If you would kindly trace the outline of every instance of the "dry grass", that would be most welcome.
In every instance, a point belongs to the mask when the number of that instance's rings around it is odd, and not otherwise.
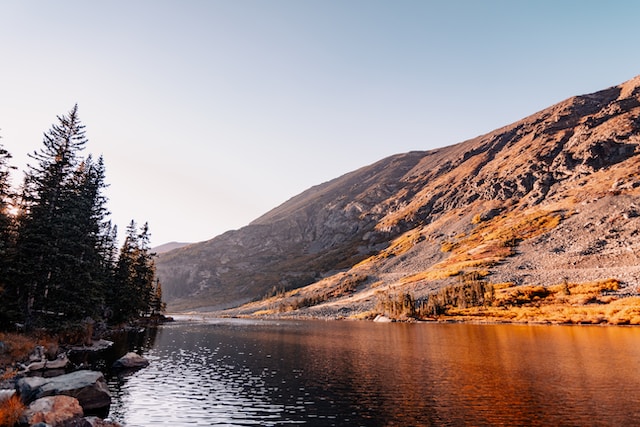
[[[404,277],[399,281],[403,285],[420,281],[437,280],[443,279],[456,276],[460,274],[460,270],[452,268],[448,269],[440,269],[432,268],[432,269]]]
[[[256,310],[252,315],[268,315],[276,313],[283,313],[297,310],[306,307],[311,307],[332,300],[347,296],[352,294],[357,291],[358,286],[367,280],[369,276],[353,273],[339,273],[308,287],[300,288],[287,292],[283,295],[267,299],[262,302],[268,306]]]
[[[26,408],[25,407],[20,398],[15,395],[5,401],[0,403],[0,426],[4,426],[11,427],[18,424],[20,417]]]
[[[583,283],[571,283],[567,281],[554,286],[515,286],[511,283],[491,284],[483,280],[482,276],[475,272],[460,274],[458,284],[447,286],[430,295],[428,299],[415,299],[411,294],[379,295],[378,313],[384,313],[392,318],[413,317],[434,320],[527,323],[587,324],[640,325],[640,296],[620,297],[617,293],[621,283],[616,278]]]
[[[261,309],[263,310],[258,310],[253,313],[252,314],[252,315],[257,316],[266,316],[275,314],[279,313],[279,311],[275,309]]]
[[[463,233],[441,243],[441,252],[450,254],[446,259],[434,265],[426,271],[408,276],[402,280],[403,284],[413,283],[428,280],[437,280],[458,275],[467,272],[473,272],[485,277],[488,273],[487,269],[499,263],[506,258],[514,254],[515,248],[520,241],[531,238],[550,231],[557,226],[563,218],[563,214],[559,211],[531,211],[527,212],[513,212],[507,215],[499,216],[486,221],[472,221],[477,226],[468,234]]]
[[[10,377],[13,370],[11,367],[15,362],[27,360],[26,359],[36,346],[42,346],[50,353],[55,353],[57,350],[57,338],[49,336],[36,337],[28,335],[15,333],[4,333],[0,332],[0,341],[4,344],[3,349],[0,353],[0,370],[5,370],[1,377]]]
[[[640,296],[619,298],[612,293],[618,289],[620,282],[614,278],[600,281],[576,284],[566,282],[552,287],[532,286],[512,286],[508,284],[494,285],[495,298],[491,305],[479,307],[459,308],[452,307],[440,318],[450,320],[470,320],[545,323],[586,324],[640,325]]]
[[[349,315],[349,319],[354,320],[372,320],[379,314],[378,311],[374,310],[369,310],[371,311],[366,311],[354,314],[350,316]]]
[[[388,247],[376,254],[361,261],[354,266],[354,268],[379,261],[391,257],[400,255],[408,251],[418,243],[427,239],[427,237],[423,234],[424,230],[420,227],[408,231],[392,241]]]

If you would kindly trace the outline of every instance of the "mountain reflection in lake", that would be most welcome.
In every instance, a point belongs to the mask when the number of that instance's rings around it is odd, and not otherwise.
[[[216,320],[207,322],[178,322],[159,328],[153,347],[144,352],[152,365],[129,376],[111,378],[109,383],[114,399],[110,417],[129,426],[238,426],[261,425],[357,426],[560,425],[640,425],[640,406],[637,396],[640,385],[640,328],[437,324],[379,324],[367,322],[349,322]]]

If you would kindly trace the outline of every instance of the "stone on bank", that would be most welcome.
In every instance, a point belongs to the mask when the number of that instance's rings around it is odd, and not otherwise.
[[[48,396],[61,395],[71,396],[78,399],[80,405],[86,411],[90,411],[108,408],[111,403],[111,396],[102,372],[83,370],[51,378],[33,377],[27,377],[19,379],[16,385],[17,390],[25,405],[37,399]]]
[[[49,396],[38,399],[31,403],[23,415],[22,422],[31,425],[39,423],[43,423],[54,426],[59,425],[69,420],[83,416],[83,410],[76,398],[68,396]]]

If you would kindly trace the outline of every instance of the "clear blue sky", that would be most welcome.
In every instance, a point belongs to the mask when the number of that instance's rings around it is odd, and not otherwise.
[[[201,241],[240,227],[307,188],[396,153],[430,149],[460,142],[510,123],[568,97],[613,86],[640,74],[638,18],[640,1],[533,1],[323,0],[96,1],[0,0],[0,141],[14,156],[14,164],[24,170],[28,153],[41,147],[43,133],[76,103],[90,139],[86,152],[105,156],[109,207],[122,235],[128,221],[149,222],[154,246],[170,241]]]

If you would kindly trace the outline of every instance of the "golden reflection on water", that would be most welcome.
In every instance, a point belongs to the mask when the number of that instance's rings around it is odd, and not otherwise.
[[[307,370],[324,373],[324,387],[341,387],[342,381],[347,380],[349,387],[345,394],[354,393],[370,407],[356,408],[381,425],[629,425],[640,420],[640,406],[635,396],[640,387],[638,364],[640,360],[640,330],[634,328],[545,326],[408,324],[374,325],[363,323],[331,328],[329,332],[316,332],[305,337],[305,344],[310,350]]]
[[[640,328],[618,327],[534,326],[443,324],[378,324],[370,322],[254,322],[225,320],[218,323],[173,325],[161,329],[149,354],[153,364],[131,377],[111,380],[115,393],[114,416],[129,426],[255,425],[259,418],[261,425],[363,426],[640,426]],[[163,406],[156,405],[159,396]]]

